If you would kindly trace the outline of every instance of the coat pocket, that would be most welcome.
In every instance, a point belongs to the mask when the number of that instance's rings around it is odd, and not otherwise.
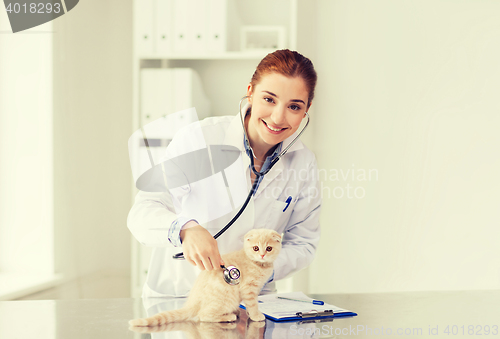
[[[297,199],[293,199],[289,202],[277,200],[272,203],[271,209],[270,213],[266,222],[266,228],[275,229],[278,233],[282,233],[287,225],[294,208]]]

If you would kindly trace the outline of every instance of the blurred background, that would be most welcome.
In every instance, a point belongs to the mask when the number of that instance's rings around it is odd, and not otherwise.
[[[500,289],[500,176],[500,100],[500,1],[401,0],[280,0],[272,1],[190,0],[107,1],[81,0],[73,10],[51,22],[12,35],[6,11],[0,10],[0,300],[35,299],[113,298],[139,295],[147,268],[149,249],[141,247],[131,236],[125,222],[135,194],[127,141],[133,132],[150,121],[183,108],[200,107],[199,116],[233,115],[260,58],[278,48],[293,48],[311,59],[318,73],[318,83],[311,111],[311,123],[302,140],[318,157],[323,201],[321,220],[322,234],[316,258],[310,267],[278,283],[279,291],[301,290],[307,293],[350,293]]]

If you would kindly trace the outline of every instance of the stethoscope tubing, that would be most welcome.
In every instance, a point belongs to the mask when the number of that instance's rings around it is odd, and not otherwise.
[[[233,225],[236,220],[238,219],[245,209],[249,202],[256,189],[259,179],[259,177],[256,177],[251,189],[244,203],[236,215],[229,221],[227,225],[220,230],[214,237],[214,239],[216,239],[226,231],[229,227]],[[181,260],[185,259],[183,253],[183,252],[179,253],[178,253],[173,256],[174,259]]]
[[[304,131],[308,125],[310,120],[309,114],[306,111],[305,113],[308,119],[305,125],[300,132],[284,150],[272,161],[267,169],[263,172],[257,171],[254,165],[254,153],[252,148],[250,145],[246,131],[243,118],[241,112],[241,103],[250,96],[245,96],[240,100],[239,107],[239,112],[246,141],[250,149],[251,155],[250,153],[251,168],[256,177],[254,180],[252,187],[245,201],[240,209],[234,217],[229,221],[227,225],[222,228],[214,237],[215,240],[226,231],[229,227],[233,225],[235,221],[239,218],[247,206],[251,198],[254,194],[261,177],[268,173],[271,169],[280,159],[296,141]],[[183,252],[173,255],[173,259],[180,260],[185,260]]]

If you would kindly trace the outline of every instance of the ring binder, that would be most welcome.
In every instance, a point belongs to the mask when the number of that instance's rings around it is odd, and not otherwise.
[[[298,312],[295,314],[299,317],[303,318],[322,317],[333,317],[334,315],[333,310],[327,310],[320,312],[319,312],[315,310],[311,310],[310,312]]]

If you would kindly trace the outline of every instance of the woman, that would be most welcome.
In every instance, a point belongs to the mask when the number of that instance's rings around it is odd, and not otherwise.
[[[128,227],[141,244],[153,247],[153,253],[142,297],[179,296],[187,295],[199,271],[217,269],[223,264],[220,254],[240,249],[243,243],[243,235],[251,228],[270,228],[284,234],[281,253],[275,262],[273,274],[261,293],[275,292],[274,282],[309,265],[313,258],[319,239],[319,215],[321,203],[316,173],[317,169],[314,155],[298,139],[286,153],[258,183],[257,189],[245,212],[217,241],[213,237],[232,217],[238,209],[217,217],[207,218],[199,224],[199,218],[193,215],[204,215],[225,204],[222,197],[214,198],[212,189],[205,191],[194,184],[170,194],[139,192],[128,217]],[[316,73],[310,60],[296,52],[287,50],[278,50],[266,56],[259,64],[247,88],[247,102],[244,123],[247,132],[249,145],[245,139],[240,115],[208,118],[177,133],[168,148],[169,156],[175,156],[190,147],[194,150],[200,148],[195,135],[201,135],[205,145],[229,145],[238,152],[243,180],[247,189],[257,178],[250,168],[250,147],[253,151],[255,170],[265,171],[273,159],[292,142],[300,125],[312,103],[316,81]],[[180,251],[181,246],[186,260],[173,260],[172,255]],[[241,196],[241,184],[237,190],[227,189],[235,196]],[[223,178],[226,184],[235,180]],[[199,209],[206,211],[200,214]]]

